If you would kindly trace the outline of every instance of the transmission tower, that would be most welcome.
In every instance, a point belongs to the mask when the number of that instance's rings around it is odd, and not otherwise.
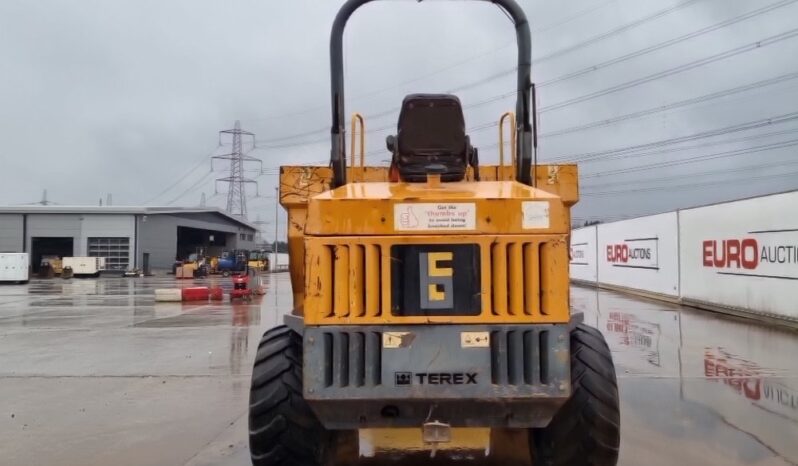
[[[48,200],[48,196],[47,191],[45,188],[43,191],[42,200],[36,204],[45,205],[43,206],[55,204],[57,203]]]
[[[247,214],[246,197],[246,191],[245,186],[248,184],[254,184],[256,188],[256,196],[258,187],[257,181],[245,177],[244,172],[244,166],[245,162],[256,162],[261,165],[258,169],[262,170],[262,161],[244,153],[242,140],[244,136],[252,138],[252,148],[255,148],[255,137],[254,133],[242,130],[240,126],[240,121],[236,121],[233,129],[225,130],[219,132],[220,145],[225,135],[232,135],[232,149],[229,154],[213,156],[212,159],[230,160],[230,167],[229,176],[216,179],[216,182],[223,182],[228,183],[226,211],[231,214],[246,218]]]
[[[257,227],[255,238],[256,239],[255,243],[259,245],[264,242],[263,233],[263,227],[270,224],[270,222],[262,220],[260,215],[258,215],[255,221],[251,223]]]

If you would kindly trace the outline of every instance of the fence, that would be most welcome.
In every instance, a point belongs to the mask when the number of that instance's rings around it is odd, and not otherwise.
[[[798,325],[798,241],[798,191],[724,203],[610,223],[573,230],[571,241],[571,280],[637,292],[694,306],[740,315]]]

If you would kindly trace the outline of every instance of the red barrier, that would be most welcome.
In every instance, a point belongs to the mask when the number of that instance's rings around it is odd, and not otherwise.
[[[210,299],[214,301],[222,301],[224,298],[223,289],[220,287],[212,287],[214,288],[210,288]]]
[[[208,301],[210,295],[210,291],[208,287],[191,287],[187,288],[182,288],[181,292],[183,301]]]

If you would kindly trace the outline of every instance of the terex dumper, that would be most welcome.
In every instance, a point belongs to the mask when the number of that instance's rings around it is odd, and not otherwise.
[[[356,451],[363,432],[390,429],[415,432],[431,452],[444,449],[460,431],[488,432],[490,442],[507,435],[540,465],[615,465],[618,457],[620,416],[615,372],[609,348],[600,332],[582,323],[569,310],[569,255],[570,209],[578,200],[577,169],[572,165],[540,165],[536,164],[535,96],[530,77],[530,28],[524,13],[514,0],[488,0],[504,9],[514,23],[518,41],[517,109],[499,122],[510,121],[512,164],[479,165],[478,150],[470,144],[460,100],[454,95],[414,94],[403,99],[396,135],[387,138],[391,167],[364,166],[362,137],[360,165],[355,162],[355,125],[364,133],[363,118],[356,114],[352,121],[352,163],[346,163],[342,40],[345,24],[354,11],[371,0],[347,0],[335,19],[331,37],[332,107],[332,146],[330,167],[283,166],[280,177],[280,201],[289,214],[290,272],[295,306],[285,325],[266,332],[259,345],[252,378],[249,419],[250,447],[254,465],[326,465],[333,451]],[[497,444],[485,451],[501,453]]]

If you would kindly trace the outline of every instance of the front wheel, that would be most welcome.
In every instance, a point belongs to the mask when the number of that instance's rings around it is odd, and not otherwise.
[[[324,452],[330,436],[305,401],[302,392],[302,338],[286,326],[279,326],[266,332],[260,342],[252,375],[249,412],[249,442],[253,466],[318,466],[322,464]]]
[[[557,413],[546,428],[531,430],[531,440],[535,465],[556,466],[615,466],[618,460],[620,437],[620,421],[619,400],[615,370],[610,350],[602,334],[596,329],[579,323],[570,334],[572,396]]]

